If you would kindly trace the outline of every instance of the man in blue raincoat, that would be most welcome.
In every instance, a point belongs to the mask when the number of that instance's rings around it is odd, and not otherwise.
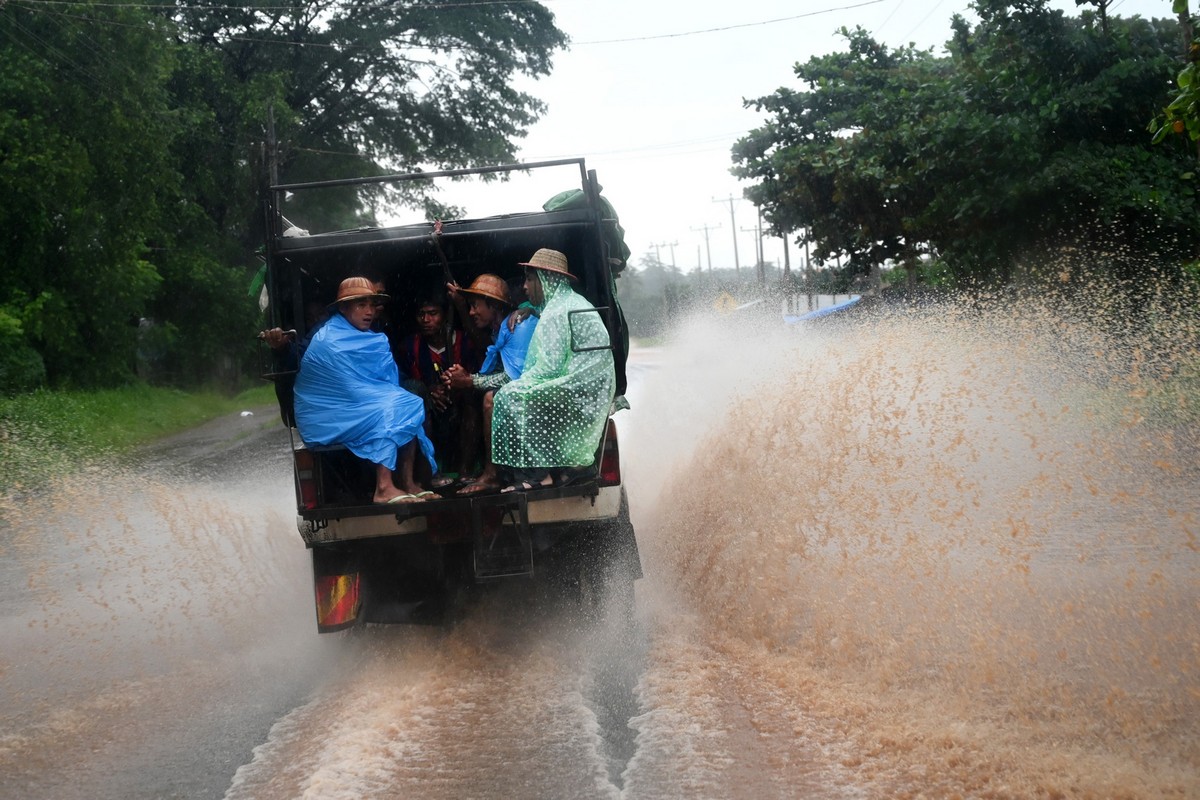
[[[434,495],[417,484],[412,476],[417,445],[432,466],[436,464],[432,444],[424,430],[424,404],[421,398],[399,387],[399,370],[393,358],[387,336],[370,329],[386,296],[378,292],[370,280],[359,276],[343,280],[336,298],[337,313],[316,333],[303,356],[295,386],[295,417],[300,434],[306,443],[314,445],[340,444],[377,467],[374,503],[395,503],[421,501]]]

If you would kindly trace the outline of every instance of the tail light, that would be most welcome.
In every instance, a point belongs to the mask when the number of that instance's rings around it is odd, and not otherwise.
[[[607,423],[607,430],[601,455],[599,477],[599,485],[604,486],[611,486],[620,485],[621,481],[620,463],[617,430],[614,422],[610,419]]]
[[[315,464],[315,459],[312,453],[306,449],[294,450],[294,466],[297,485],[298,499],[302,508],[311,509],[317,507],[317,486]]]

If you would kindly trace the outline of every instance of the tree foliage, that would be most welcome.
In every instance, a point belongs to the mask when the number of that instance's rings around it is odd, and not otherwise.
[[[1154,142],[1161,142],[1169,136],[1186,134],[1191,141],[1200,143],[1200,39],[1196,35],[1196,23],[1190,12],[1188,0],[1173,0],[1173,10],[1179,19],[1182,36],[1184,65],[1176,77],[1177,90],[1164,109],[1151,123],[1150,128],[1154,133]]]
[[[0,5],[0,245],[0,319],[6,341],[34,351],[55,384],[98,385],[123,381],[132,373],[139,318],[153,317],[161,357],[178,380],[193,381],[236,371],[248,352],[258,310],[245,291],[262,236],[261,202],[268,177],[267,120],[273,112],[279,143],[279,178],[286,182],[513,161],[516,141],[543,110],[536,98],[516,88],[518,76],[536,78],[549,72],[552,54],[567,41],[540,3],[468,4],[438,0],[310,2],[274,0],[235,7],[207,0],[156,5],[11,0]],[[349,226],[364,223],[377,203],[401,201],[437,205],[420,189],[405,197],[324,192],[288,211],[320,225]]]
[[[1163,104],[1178,36],[1172,21],[1112,18],[1087,11],[1077,19],[1049,9],[1044,0],[976,0],[977,26],[957,16],[945,57],[909,47],[889,50],[861,30],[843,30],[847,51],[814,58],[794,68],[804,90],[784,88],[749,104],[768,113],[768,122],[739,141],[734,150],[735,174],[757,182],[746,194],[761,207],[776,233],[805,231],[821,261],[843,253],[859,274],[885,262],[908,263],[921,256],[936,255],[953,265],[958,281],[1008,282],[1028,255],[1049,243],[1083,242],[1097,235],[1097,226],[1129,256],[1117,270],[1129,269],[1147,252],[1189,251],[1200,228],[1196,195],[1185,148],[1153,148],[1144,126]]]
[[[108,24],[96,25],[67,13],[7,6],[0,13],[0,160],[0,221],[4,266],[0,276],[0,311],[18,322],[27,342],[39,352],[50,376],[86,383],[126,371],[131,363],[134,328],[129,325],[161,282],[148,258],[143,232],[154,226],[159,199],[175,178],[159,143],[171,126],[167,97],[160,80],[172,67],[158,31],[122,7],[109,6],[97,11]]]

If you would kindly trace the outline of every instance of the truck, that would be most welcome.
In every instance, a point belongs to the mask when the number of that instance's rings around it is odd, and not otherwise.
[[[320,446],[303,441],[294,421],[292,387],[303,360],[268,360],[264,376],[275,383],[281,416],[288,430],[294,480],[298,533],[311,554],[317,631],[327,633],[370,623],[436,623],[455,617],[471,598],[497,582],[529,581],[556,601],[575,603],[588,617],[631,613],[634,582],[641,577],[641,563],[622,474],[619,429],[611,414],[624,409],[628,336],[615,285],[628,256],[620,225],[595,176],[582,158],[487,167],[299,183],[273,183],[268,191],[263,295],[271,324],[301,337],[312,323],[311,310],[330,303],[339,283],[348,276],[368,276],[392,299],[385,311],[386,323],[400,332],[413,323],[404,306],[424,287],[452,282],[466,288],[481,273],[494,273],[508,281],[519,279],[522,263],[541,247],[566,254],[579,292],[591,302],[607,330],[616,370],[616,397],[590,469],[578,470],[568,484],[460,496],[452,485],[420,503],[380,504],[372,502],[374,467],[338,444]],[[578,181],[538,208],[472,218],[436,220],[320,232],[304,229],[305,219],[289,220],[284,208],[314,208],[294,201],[303,194],[331,188],[426,181],[513,173],[527,175],[551,168]]]

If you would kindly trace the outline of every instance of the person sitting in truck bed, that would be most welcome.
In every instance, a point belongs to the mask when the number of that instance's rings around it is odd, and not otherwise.
[[[426,431],[440,454],[454,454],[458,475],[464,477],[471,473],[477,459],[480,434],[479,408],[464,391],[450,389],[441,378],[452,365],[475,372],[483,360],[480,349],[464,331],[451,329],[447,323],[447,298],[444,292],[432,293],[418,300],[415,316],[418,331],[401,339],[395,347],[395,356],[402,375],[401,386],[422,397],[425,403]],[[447,475],[436,474],[431,481],[435,489],[449,485],[454,481]]]
[[[454,285],[447,287],[452,294],[460,293],[469,297],[469,315],[477,330],[486,331],[493,341],[488,348],[478,373],[474,374],[458,364],[448,370],[443,379],[447,387],[453,389],[473,389],[482,393],[481,406],[483,421],[485,462],[483,470],[477,479],[459,490],[458,495],[468,495],[500,489],[500,480],[491,456],[491,422],[494,391],[506,383],[520,377],[524,364],[528,345],[538,321],[537,309],[527,302],[522,302],[518,309],[510,313],[512,292],[499,276],[486,273],[477,277],[466,290]]]
[[[552,483],[552,471],[562,478],[592,464],[614,397],[616,378],[608,331],[594,307],[571,287],[576,278],[570,272],[565,254],[544,247],[520,265],[525,267],[525,288],[531,303],[542,306],[540,320],[532,336],[521,376],[500,388],[495,394],[492,424],[492,460],[513,472],[513,482],[502,491],[529,489]]]
[[[424,429],[424,401],[399,386],[399,373],[385,334],[370,330],[379,310],[386,298],[364,277],[353,277],[343,280],[338,289],[335,314],[317,331],[302,358],[295,386],[295,416],[300,435],[310,445],[341,444],[357,456],[375,464],[374,503],[417,502],[433,495],[416,484],[413,474],[416,446],[436,470],[433,446]]]
[[[276,396],[284,424],[295,428],[294,407],[294,390],[295,376],[301,359],[313,335],[329,319],[329,310],[324,304],[311,300],[305,307],[305,333],[301,338],[294,329],[286,331],[278,327],[261,331],[257,337],[266,343],[272,352],[272,369]]]

